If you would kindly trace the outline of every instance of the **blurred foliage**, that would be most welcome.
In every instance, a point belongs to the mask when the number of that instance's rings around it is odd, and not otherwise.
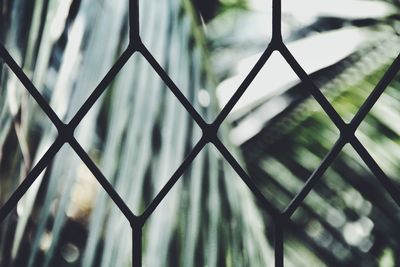
[[[201,131],[158,76],[140,54],[134,54],[78,128],[74,135],[135,213],[141,213],[180,164],[201,135]],[[273,232],[270,219],[240,179],[212,146],[206,146],[144,227],[144,266],[235,266],[273,266]],[[131,230],[121,213],[97,183],[94,177],[69,147],[65,146],[0,227],[0,266],[24,266],[131,266]],[[0,39],[63,121],[68,122],[127,46],[127,0],[54,0],[40,1],[6,0],[0,3]],[[377,266],[386,267],[399,265],[400,237],[397,230],[400,220],[398,208],[350,147],[346,147],[293,217],[285,232],[285,266]],[[245,0],[197,1],[141,1],[141,35],[144,43],[193,105],[208,122],[219,112],[214,87],[234,72],[236,62],[265,48],[268,22]],[[247,113],[222,126],[221,137],[275,207],[283,209],[296,193],[332,146],[339,134],[303,84],[299,83],[250,108]],[[396,16],[361,19],[316,16],[310,23],[290,14],[283,14],[284,37],[288,43],[336,29],[351,27],[362,29],[369,26],[376,33],[363,46],[332,65],[313,72],[311,76],[345,120],[351,119],[398,53],[398,23]],[[0,204],[4,203],[57,136],[54,127],[5,64],[0,60]],[[400,79],[396,78],[360,127],[357,134],[384,170],[397,184],[400,171],[399,106]],[[257,118],[257,111],[270,112],[265,106],[286,99],[283,109],[264,122],[261,129],[238,148],[231,144],[229,137],[247,119]],[[257,25],[263,20],[262,27],[249,28],[246,32],[236,25]],[[204,16],[199,18],[196,11]]]
[[[141,55],[135,54],[124,67],[103,96],[90,111],[76,131],[74,135],[130,207],[136,213],[141,213],[173,173],[200,137],[201,132],[184,109]],[[49,167],[41,175],[1,226],[0,261],[2,266],[129,266],[131,261],[131,228],[119,211],[96,182],[94,177],[69,147],[64,146]],[[1,41],[24,70],[62,120],[68,122],[126,47],[128,34],[127,21],[127,1],[70,0],[72,1],[18,1],[2,2],[2,25],[8,25]],[[144,252],[143,259],[145,266],[192,266],[196,265],[219,266],[266,266],[272,259],[261,217],[249,192],[239,178],[234,178],[233,170],[224,163],[216,150],[206,147],[146,224],[143,240]],[[207,119],[215,116],[216,106],[212,91],[212,83],[205,69],[203,58],[206,54],[196,22],[189,2],[173,1],[165,2],[141,1],[141,38],[151,52],[198,111]],[[1,147],[2,155],[0,168],[1,184],[0,202],[4,203],[56,137],[55,129],[8,68],[2,63],[1,108]],[[210,99],[211,103],[199,103],[198,95],[200,91]]]

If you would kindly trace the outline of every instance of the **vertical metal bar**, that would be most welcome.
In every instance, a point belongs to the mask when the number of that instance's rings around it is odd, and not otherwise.
[[[280,43],[282,41],[281,26],[281,0],[273,0],[272,15],[273,19],[272,24],[272,41],[270,42],[274,43],[276,41]]]
[[[139,0],[130,0],[129,3],[129,17],[130,37],[130,41],[133,42],[137,41],[139,38],[140,29],[139,16]]]
[[[276,218],[274,227],[275,227],[274,245],[275,255],[275,267],[283,267],[284,265],[284,258],[283,235],[283,223],[281,219],[277,219]]]
[[[132,228],[132,266],[135,267],[141,267],[142,265],[142,227],[139,225],[133,225]]]
[[[221,153],[252,191],[266,206],[275,217],[274,228],[275,267],[284,267],[284,228],[285,218],[279,217],[276,208],[268,202],[254,183],[218,138],[216,134],[218,128],[258,73],[275,49],[280,51],[296,74],[311,87],[311,93],[339,129],[342,136],[331,151],[284,212],[283,216],[290,217],[325,171],[331,164],[346,142],[350,142],[366,164],[378,178],[396,202],[400,207],[400,193],[356,137],[354,133],[383,92],[398,72],[400,67],[400,56],[398,56],[377,86],[357,113],[350,125],[346,125],[343,120],[333,107],[314,84],[308,75],[297,62],[282,41],[281,22],[282,11],[281,0],[273,0],[272,13],[272,37],[271,44],[221,112],[212,126],[207,125],[201,116],[181,92],[171,79],[145,47],[141,46],[140,37],[139,0],[129,0],[129,26],[130,42],[133,46],[128,47],[73,118],[66,127],[39,92],[10,55],[4,46],[0,44],[0,55],[53,123],[59,131],[60,136],[49,149],[10,198],[0,210],[0,224],[21,198],[67,140],[61,137],[66,137],[73,148],[82,159],[85,164],[94,174],[108,194],[114,201],[130,222],[136,217],[75,139],[72,134],[74,130],[116,75],[135,51],[139,50],[152,66],[201,128],[211,133],[211,139],[206,141],[214,143]],[[204,138],[208,138],[204,134],[202,139],[196,146],[140,218],[146,220],[162,200],[205,145]],[[132,267],[142,267],[142,221],[133,221],[132,228]]]

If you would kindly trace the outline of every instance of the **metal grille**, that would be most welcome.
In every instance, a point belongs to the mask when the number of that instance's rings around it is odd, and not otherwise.
[[[274,233],[275,261],[275,266],[280,267],[284,265],[283,233],[287,222],[338,155],[344,146],[348,143],[352,146],[396,203],[400,206],[400,192],[383,171],[354,133],[400,69],[400,54],[394,61],[349,124],[345,122],[292,55],[282,40],[281,29],[281,0],[273,0],[272,38],[265,51],[231,98],[218,115],[213,123],[207,123],[183,94],[141,41],[139,29],[139,0],[130,0],[129,7],[130,41],[128,46],[112,68],[94,90],[69,123],[63,123],[8,52],[3,45],[0,45],[0,55],[6,63],[46,114],[58,130],[58,135],[55,141],[0,210],[0,223],[2,223],[40,174],[50,163],[62,146],[68,143],[93,174],[130,223],[132,230],[133,267],[138,267],[142,266],[142,232],[143,226],[174,185],[180,178],[206,144],[211,143],[215,146],[254,194],[266,211],[272,216],[275,227]],[[84,150],[74,136],[74,132],[79,124],[116,76],[128,60],[135,53],[141,53],[202,130],[202,136],[194,147],[169,180],[141,215],[134,214]],[[290,66],[305,85],[309,88],[310,92],[341,133],[339,138],[317,168],[308,179],[302,188],[283,211],[278,210],[264,196],[249,176],[218,137],[218,129],[275,50],[280,52]]]

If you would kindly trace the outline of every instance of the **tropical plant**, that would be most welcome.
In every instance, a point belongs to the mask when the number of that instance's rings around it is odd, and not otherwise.
[[[141,54],[135,52],[77,128],[75,138],[136,215],[143,212],[199,140],[202,132],[167,85]],[[202,150],[185,173],[150,217],[143,231],[143,266],[273,266],[273,231],[270,216],[216,149],[211,144]],[[65,145],[20,201],[18,205],[0,226],[0,266],[131,266],[131,227],[121,212],[101,187],[84,163],[69,146]],[[62,120],[69,122],[128,45],[128,0],[49,0],[43,1],[5,0],[0,3],[0,40]],[[166,1],[140,0],[140,31],[143,43],[190,102],[206,121],[212,121],[253,65],[268,43],[272,5],[256,0],[210,0],[204,1],[174,0]],[[274,53],[221,128],[221,138],[235,157],[254,179],[268,200],[279,209],[284,209],[333,144],[338,133],[304,86],[281,58]],[[353,151],[346,148],[296,212],[285,229],[285,266],[398,266],[398,209]],[[333,5],[314,1],[283,0],[283,36],[289,48],[345,120],[352,117],[397,54],[397,7],[380,1],[337,0]],[[50,121],[6,64],[0,60],[0,204],[4,203],[55,140],[57,132]],[[399,130],[394,121],[399,117],[397,105],[399,85],[395,80],[357,133],[389,175],[394,178],[400,173],[397,154]],[[337,45],[337,40],[347,40],[343,46]]]
[[[248,171],[271,202],[282,211],[286,208],[334,145],[340,134],[332,122],[311,95],[309,89],[297,76],[279,54],[275,53],[271,57],[229,117],[233,125],[231,132],[232,141],[241,147]],[[345,146],[332,165],[319,180],[292,217],[285,229],[285,265],[305,266],[398,266],[399,237],[396,229],[399,208],[369,168],[350,146]],[[330,3],[322,1],[288,1],[283,1],[283,35],[287,46],[346,122],[352,119],[394,60],[394,69],[398,71],[398,32],[397,27],[398,7],[379,1],[337,1]],[[218,16],[208,29],[212,40],[214,64],[219,75],[226,78],[216,90],[222,106],[229,99],[236,85],[242,81],[265,48],[266,31],[260,26],[268,15],[263,5],[253,5],[251,10],[232,10],[233,15]],[[394,184],[398,187],[400,168],[398,156],[399,134],[397,123],[392,123],[399,120],[398,105],[399,77],[396,76],[359,128],[356,134]],[[254,25],[254,33],[244,34],[241,25]]]
[[[133,211],[141,213],[167,181],[199,138],[201,131],[150,65],[140,54],[135,54],[126,64],[104,94],[87,115],[77,129],[75,137]],[[129,224],[107,194],[96,184],[96,180],[72,149],[64,145],[51,164],[39,177],[20,201],[17,207],[1,226],[1,266],[129,266],[131,259],[131,230]],[[127,13],[128,1],[71,0],[27,1],[2,1],[2,42],[62,120],[68,122],[125,49],[128,41]],[[262,218],[245,186],[212,147],[206,147],[147,222],[143,238],[144,266],[261,266],[270,265],[272,257],[266,238]],[[141,37],[148,49],[199,112],[207,119],[214,118],[216,109],[212,89],[215,85],[206,70],[206,52],[191,4],[187,1],[141,1]],[[5,202],[21,181],[42,156],[56,137],[55,129],[12,72],[2,62],[1,97],[1,143],[2,147],[1,182],[1,203]]]

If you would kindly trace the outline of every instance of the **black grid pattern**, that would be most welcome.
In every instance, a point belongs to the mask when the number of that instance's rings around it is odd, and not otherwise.
[[[272,38],[265,51],[231,98],[218,115],[213,123],[207,123],[178,88],[141,41],[139,29],[139,0],[129,0],[130,43],[114,65],[95,89],[68,124],[63,123],[7,51],[4,46],[0,43],[0,55],[46,114],[58,130],[58,135],[55,141],[0,210],[0,223],[2,223],[43,170],[49,165],[51,161],[63,145],[68,143],[83,161],[124,215],[131,225],[132,231],[133,267],[142,267],[142,230],[145,223],[174,185],[188,168],[199,153],[208,143],[212,143],[219,151],[250,189],[268,213],[272,216],[275,227],[275,266],[280,267],[284,265],[283,233],[285,225],[302,202],[338,155],[344,146],[348,143],[352,146],[396,203],[400,206],[400,192],[383,171],[364,146],[355,135],[356,130],[400,69],[400,55],[396,58],[357,113],[349,124],[344,121],[292,55],[282,40],[281,29],[281,0],[273,0]],[[135,215],[129,208],[74,137],[74,131],[79,124],[116,76],[131,56],[136,52],[142,54],[202,130],[203,135],[188,155],[165,185],[141,215]],[[218,129],[275,50],[280,52],[290,66],[306,86],[330,119],[340,131],[340,136],[332,148],[306,182],[303,187],[282,212],[275,208],[265,197],[245,171],[218,137]]]

